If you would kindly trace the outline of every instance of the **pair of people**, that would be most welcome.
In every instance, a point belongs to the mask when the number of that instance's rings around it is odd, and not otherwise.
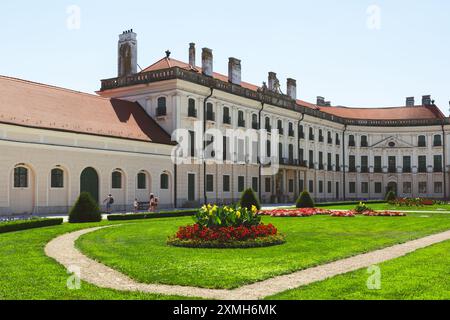
[[[152,212],[156,212],[157,208],[158,208],[159,202],[158,198],[153,194],[150,195],[149,207],[149,211]],[[139,203],[138,199],[135,199],[134,204],[134,212],[137,213],[138,213],[139,209]]]

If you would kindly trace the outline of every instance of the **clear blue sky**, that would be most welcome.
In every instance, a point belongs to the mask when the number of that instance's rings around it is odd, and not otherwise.
[[[56,1],[2,0],[0,4],[0,24],[3,35],[1,39],[0,74],[61,86],[81,91],[92,92],[98,89],[102,78],[115,77],[117,70],[117,34],[132,27],[138,34],[139,65],[144,68],[163,56],[165,50],[170,49],[173,57],[187,61],[188,42],[197,43],[199,61],[202,46],[214,49],[215,71],[226,73],[228,57],[232,56],[242,59],[243,80],[260,85],[267,77],[268,70],[277,72],[283,85],[287,77],[297,78],[299,85],[299,98],[314,102],[317,95],[322,95],[337,105],[373,107],[403,105],[406,96],[415,96],[418,102],[422,94],[431,94],[446,115],[450,98],[450,2],[446,0],[390,0],[368,1],[364,0],[270,1],[153,0],[149,1],[64,0]],[[81,10],[80,29],[71,30],[67,28],[67,8],[76,4]],[[376,4],[376,12],[367,8]]]

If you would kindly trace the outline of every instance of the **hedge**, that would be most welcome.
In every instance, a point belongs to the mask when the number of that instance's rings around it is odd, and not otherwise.
[[[316,203],[316,207],[336,206],[343,205],[357,205],[361,203],[362,202],[366,204],[377,204],[386,203],[386,201],[384,200],[369,200],[365,201],[361,200],[363,201],[350,201],[334,202]]]
[[[194,210],[175,211],[171,211],[156,213],[135,214],[113,215],[109,215],[108,218],[109,221],[116,221],[137,220],[146,219],[165,218],[180,217],[193,216],[198,210],[196,209]]]
[[[184,240],[181,240],[175,237],[169,238],[167,242],[168,245],[176,247],[191,248],[216,249],[237,249],[260,248],[281,245],[286,243],[286,238],[284,234],[279,234],[274,236],[251,239],[244,241],[230,241],[226,242],[214,241]]]
[[[24,220],[20,220],[8,222],[0,223],[0,234],[3,233],[18,231],[37,228],[52,226],[60,225],[64,222],[62,218],[56,218],[52,219],[44,219]]]

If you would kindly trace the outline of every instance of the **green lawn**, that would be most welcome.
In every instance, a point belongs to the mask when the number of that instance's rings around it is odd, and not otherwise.
[[[366,205],[374,210],[387,210],[410,211],[450,211],[450,204],[438,205],[427,206],[417,207],[412,207],[402,206],[398,207],[387,203],[380,203],[370,204],[370,203]],[[354,209],[357,205],[336,205],[326,206],[326,205],[319,208],[338,210],[350,210]]]
[[[326,216],[317,216],[309,218],[264,218],[266,223],[274,223],[287,237],[288,243],[278,247],[238,250],[191,249],[168,247],[165,243],[167,237],[174,234],[179,226],[193,223],[190,218],[152,220],[103,230],[86,235],[77,242],[77,246],[86,254],[120,271],[141,282],[197,286],[209,288],[233,288],[280,275],[388,246],[450,229],[450,214],[435,213],[426,218],[419,214],[412,214],[404,218],[360,217],[352,218],[334,218]]]
[[[369,275],[366,269],[353,272],[307,286],[279,294],[267,299],[280,300],[370,300],[382,299],[393,300],[450,300],[450,240],[415,252],[403,257],[380,264],[381,276],[381,290],[369,290],[366,285]]]
[[[83,282],[80,290],[71,290],[67,289],[66,283],[69,276],[64,267],[44,255],[44,248],[47,243],[54,238],[65,233],[93,226],[108,225],[104,223],[101,224],[73,225],[65,224],[60,226],[43,228],[10,233],[0,234],[0,300],[103,300],[146,299],[152,300],[157,299],[181,299],[176,297],[167,297],[159,295],[121,292],[99,288]]]

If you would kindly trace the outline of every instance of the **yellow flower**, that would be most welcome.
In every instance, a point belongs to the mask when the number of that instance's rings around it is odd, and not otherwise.
[[[258,210],[256,206],[254,204],[252,207],[252,213],[256,214]]]
[[[236,213],[237,218],[240,218],[241,216],[241,212],[238,210]]]

